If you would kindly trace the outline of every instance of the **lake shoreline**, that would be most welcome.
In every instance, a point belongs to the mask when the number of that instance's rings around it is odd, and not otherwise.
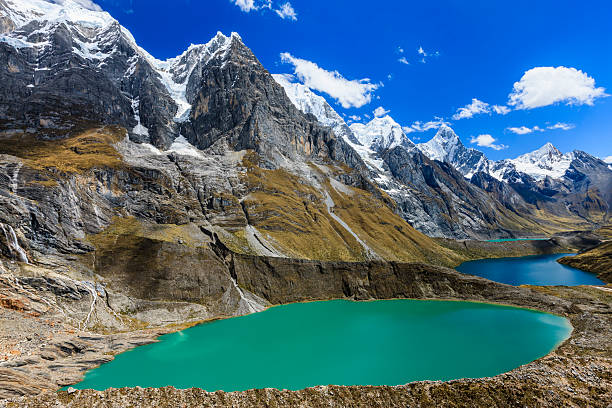
[[[580,312],[582,308],[601,308],[601,303],[592,306],[592,292],[598,292],[598,296],[605,298],[605,306],[608,310],[612,302],[612,295],[589,287],[513,287],[489,281],[482,278],[463,276],[458,272],[445,268],[416,264],[394,265],[393,275],[404,277],[396,282],[397,287],[408,284],[403,290],[408,294],[420,291],[420,296],[411,297],[399,296],[395,298],[409,298],[433,300],[450,300],[482,302],[514,307],[521,307],[568,317],[574,329],[569,339],[548,355],[517,369],[489,380],[456,380],[443,384],[452,388],[476,381],[483,386],[491,382],[498,387],[505,375],[518,375],[526,367],[548,367],[549,360],[567,347],[574,348],[573,344],[586,336],[594,337],[588,341],[599,345],[583,350],[588,354],[597,354],[601,349],[610,351],[610,346],[607,342],[611,326],[592,325],[592,321],[583,318]],[[99,349],[87,355],[88,369],[113,359],[112,355],[139,345],[155,342],[157,337],[177,330],[173,328],[127,333],[119,335],[99,336],[92,340],[83,334],[81,340],[90,342],[90,350]],[[103,394],[111,401],[124,401],[113,406],[121,406],[125,400],[125,392],[114,390],[99,392],[87,390],[69,394],[65,392],[46,394],[19,401],[43,405],[58,398],[66,401],[75,399],[87,405],[85,401]],[[164,400],[183,397],[195,393],[204,401],[215,401],[217,393],[162,388],[150,390],[130,389],[130,393],[137,390],[143,398],[160,398]],[[338,392],[347,392],[359,395],[363,392],[377,392],[399,396],[411,389],[430,388],[429,381],[419,385],[411,385],[396,387],[331,387]],[[281,398],[302,398],[301,392],[324,399],[328,388],[317,387],[301,391],[275,391],[271,393]],[[265,391],[260,390],[228,394],[227,407],[242,398],[248,399]],[[371,296],[356,288],[355,294],[349,299],[370,300],[386,298]],[[77,354],[67,357],[64,363],[67,367],[76,359],[83,361],[85,356]],[[573,352],[567,361],[585,369],[579,363],[580,356]],[[74,378],[61,385],[77,382],[81,374],[76,372],[63,378]],[[608,368],[611,363],[609,358],[596,363]],[[610,323],[610,317],[602,314],[599,318]],[[332,299],[341,297],[328,297],[324,299],[303,299],[303,301]],[[572,301],[567,298],[567,290],[573,292]],[[376,273],[370,271],[375,282],[370,282],[376,286]],[[518,385],[506,387],[509,391]],[[452,292],[462,296],[451,296]],[[409,397],[405,394],[400,400]],[[163,399],[158,393],[166,395]],[[117,340],[123,336],[123,342]],[[399,395],[397,390],[404,390]]]

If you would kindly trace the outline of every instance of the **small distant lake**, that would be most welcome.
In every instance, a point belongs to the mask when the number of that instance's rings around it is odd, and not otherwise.
[[[562,285],[566,286],[587,285],[600,285],[605,284],[593,274],[563,265],[556,261],[560,258],[571,254],[554,254],[550,255],[542,255],[493,259],[487,259],[465,262],[456,268],[459,272],[482,277],[498,282],[517,286],[525,284],[534,285]]]
[[[387,300],[364,302],[335,300],[274,307],[260,313],[207,323],[176,333],[162,336],[159,343],[142,346],[121,354],[112,361],[86,373],[85,378],[76,388],[104,390],[110,387],[160,387],[170,385],[180,388],[199,387],[209,391],[221,390],[232,391],[269,387],[294,390],[317,385],[397,385],[419,380],[444,380],[493,376],[513,369],[547,354],[570,335],[571,327],[565,318],[532,310],[471,302],[403,300]]]

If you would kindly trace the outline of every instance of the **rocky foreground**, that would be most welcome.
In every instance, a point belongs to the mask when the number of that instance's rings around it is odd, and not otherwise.
[[[324,386],[295,391],[269,389],[229,393],[220,392],[208,393],[200,389],[180,390],[169,387],[158,389],[113,389],[101,392],[91,390],[55,392],[62,386],[78,382],[85,371],[112,359],[113,355],[132,347],[151,342],[160,334],[182,328],[175,324],[140,330],[136,327],[121,333],[92,333],[92,328],[82,331],[57,314],[53,314],[50,297],[41,297],[41,293],[52,290],[64,308],[77,307],[78,287],[45,280],[45,289],[41,291],[41,281],[31,278],[0,275],[0,322],[3,328],[1,338],[5,361],[0,364],[0,397],[0,407],[25,406],[115,407],[134,406],[224,406],[240,407],[263,406],[385,406],[500,406],[579,406],[608,407],[612,401],[612,290],[608,287],[513,287],[461,274],[451,269],[421,264],[392,263],[377,261],[359,263],[304,261],[233,254],[225,247],[212,245],[240,287],[247,314],[264,304],[277,304],[305,300],[345,298],[360,300],[390,298],[445,299],[474,300],[534,308],[568,317],[574,328],[571,338],[549,355],[510,372],[493,378],[444,382],[419,382],[397,387]],[[172,312],[172,306],[166,303],[167,314]],[[74,305],[68,300],[72,295]]]

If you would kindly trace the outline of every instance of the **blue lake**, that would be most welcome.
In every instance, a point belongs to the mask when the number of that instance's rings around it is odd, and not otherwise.
[[[542,255],[493,259],[486,259],[466,262],[455,268],[460,272],[467,274],[483,277],[493,281],[517,286],[525,284],[534,285],[562,285],[566,286],[587,285],[600,285],[605,284],[593,274],[566,266],[555,261],[560,258],[571,254],[553,254],[551,255]]]

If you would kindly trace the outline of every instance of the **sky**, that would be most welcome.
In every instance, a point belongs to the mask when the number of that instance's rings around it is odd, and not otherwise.
[[[409,138],[418,143],[430,140],[442,122],[450,124],[465,144],[483,151],[493,160],[519,156],[550,142],[564,152],[577,149],[612,160],[612,58],[612,2],[596,0],[586,2],[537,0],[489,1],[461,0],[403,1],[372,2],[363,0],[172,0],[96,0],[97,4],[130,30],[139,44],[157,58],[164,59],[178,55],[192,43],[205,43],[219,31],[227,34],[237,31],[270,73],[290,74],[322,96],[348,121],[366,122],[376,115],[388,114],[403,126]]]

